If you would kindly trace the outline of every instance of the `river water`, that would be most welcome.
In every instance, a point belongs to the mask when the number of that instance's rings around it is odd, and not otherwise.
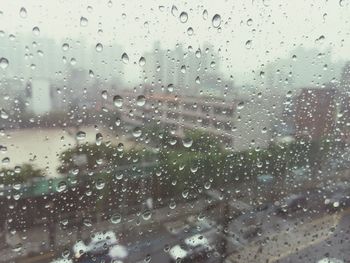
[[[0,156],[1,160],[0,169],[5,168],[10,168],[27,163],[33,164],[37,168],[43,168],[48,178],[49,177],[53,177],[62,176],[56,171],[60,164],[59,157],[61,152],[69,148],[75,147],[77,142],[76,137],[77,129],[73,128],[60,129],[34,128],[32,129],[6,130],[0,134],[0,145],[6,147],[7,151],[1,151]],[[123,143],[125,147],[129,147],[130,143],[124,138],[120,138],[110,130],[105,129],[101,130],[91,127],[82,127],[78,130],[86,132],[86,137],[81,143],[89,142],[94,143],[96,140],[96,134],[100,132],[103,136],[103,141],[109,141],[113,144]],[[9,157],[9,162],[5,161]]]

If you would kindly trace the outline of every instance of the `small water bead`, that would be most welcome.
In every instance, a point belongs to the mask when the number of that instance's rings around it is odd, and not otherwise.
[[[108,99],[108,92],[105,90],[103,90],[101,94],[101,97],[106,100]]]
[[[214,28],[218,28],[221,24],[221,16],[219,14],[215,14],[212,19],[212,24]]]
[[[85,139],[86,137],[86,133],[83,131],[78,131],[76,135],[76,139],[80,141]]]
[[[187,34],[190,36],[192,36],[194,32],[193,28],[191,27],[190,26],[187,30]]]
[[[123,98],[119,95],[117,95],[113,97],[113,102],[115,106],[120,108],[121,106],[122,108],[123,102]]]
[[[0,60],[0,66],[2,69],[6,69],[9,65],[9,62],[7,58],[1,57]]]
[[[183,139],[182,140],[183,146],[186,148],[190,148],[192,146],[193,142],[194,141],[190,138],[185,138]]]
[[[67,43],[63,43],[62,48],[63,51],[67,51],[69,48],[69,44]]]
[[[88,19],[82,16],[80,19],[80,26],[85,27],[88,25]]]
[[[205,9],[202,14],[203,19],[206,20],[207,20],[208,16],[208,11]]]
[[[173,84],[169,84],[167,87],[168,92],[173,92],[174,90],[174,85]]]
[[[247,20],[246,24],[249,26],[251,26],[253,24],[253,20],[251,18]]]
[[[180,16],[179,17],[181,23],[186,23],[188,20],[188,14],[185,12],[181,12]]]
[[[103,45],[101,43],[97,43],[95,48],[97,52],[102,52],[103,50]]]
[[[0,117],[3,119],[8,119],[9,118],[9,114],[3,109],[0,109]]]
[[[136,100],[136,102],[137,106],[141,107],[145,105],[146,101],[146,99],[144,95],[139,95]]]
[[[56,187],[57,192],[60,192],[58,193],[65,191],[67,189],[67,185],[65,181],[62,181],[58,183],[57,188]]]
[[[103,135],[101,133],[97,133],[96,136],[96,145],[99,145],[97,146],[101,145],[103,139]]]
[[[147,220],[151,219],[152,215],[152,212],[149,210],[145,210],[142,214],[142,218],[147,221]]]
[[[174,4],[171,9],[171,13],[173,16],[177,16],[178,12],[178,10],[176,6]]]
[[[128,64],[129,60],[129,58],[127,54],[128,53],[123,53],[121,58],[124,64]]]
[[[32,31],[35,36],[39,36],[40,35],[40,31],[39,27],[35,26],[32,30]]]
[[[120,214],[118,213],[114,214],[113,214],[110,219],[110,220],[112,224],[116,224],[120,223],[122,218]]]
[[[142,134],[142,130],[138,127],[134,128],[134,129],[132,133],[135,138],[137,138],[141,136]]]
[[[145,65],[146,63],[146,61],[144,57],[140,57],[139,62],[139,64],[141,67]]]
[[[97,190],[102,190],[105,186],[105,181],[102,179],[97,179],[95,186]]]
[[[27,16],[27,10],[23,7],[21,7],[19,13],[20,17],[22,18],[26,18]]]
[[[245,47],[248,49],[250,49],[252,45],[252,40],[248,40],[247,42],[246,40]]]

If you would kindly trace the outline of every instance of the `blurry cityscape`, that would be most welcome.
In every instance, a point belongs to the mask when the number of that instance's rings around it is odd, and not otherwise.
[[[350,227],[350,185],[349,180],[350,158],[350,63],[331,62],[331,50],[324,52],[300,47],[278,60],[267,64],[256,70],[254,84],[237,85],[234,76],[226,77],[221,66],[222,59],[218,51],[208,42],[198,47],[185,47],[179,44],[172,49],[165,49],[156,41],[152,50],[143,54],[137,61],[139,84],[131,84],[125,79],[124,68],[131,60],[119,44],[90,46],[85,40],[55,41],[45,37],[10,36],[1,39],[0,56],[1,77],[0,84],[0,148],[1,153],[0,190],[1,209],[0,222],[1,262],[284,262],[348,262],[350,255],[348,231]],[[337,257],[341,261],[320,261]]]

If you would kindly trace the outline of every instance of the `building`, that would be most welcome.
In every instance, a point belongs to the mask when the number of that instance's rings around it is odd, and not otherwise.
[[[329,88],[319,89],[321,88],[302,88],[300,95],[296,98],[295,107],[295,119],[296,137],[305,137],[314,140],[318,140],[333,133],[336,121],[336,114],[335,89]]]

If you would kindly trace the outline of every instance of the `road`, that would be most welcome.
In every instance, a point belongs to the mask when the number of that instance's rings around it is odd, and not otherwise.
[[[350,211],[348,210],[341,214],[336,226],[330,228],[324,227],[325,237],[315,242],[310,242],[304,245],[297,250],[288,250],[285,257],[282,258],[275,262],[286,263],[303,262],[316,262],[321,259],[325,257],[335,258],[343,260],[345,262],[350,262]]]

